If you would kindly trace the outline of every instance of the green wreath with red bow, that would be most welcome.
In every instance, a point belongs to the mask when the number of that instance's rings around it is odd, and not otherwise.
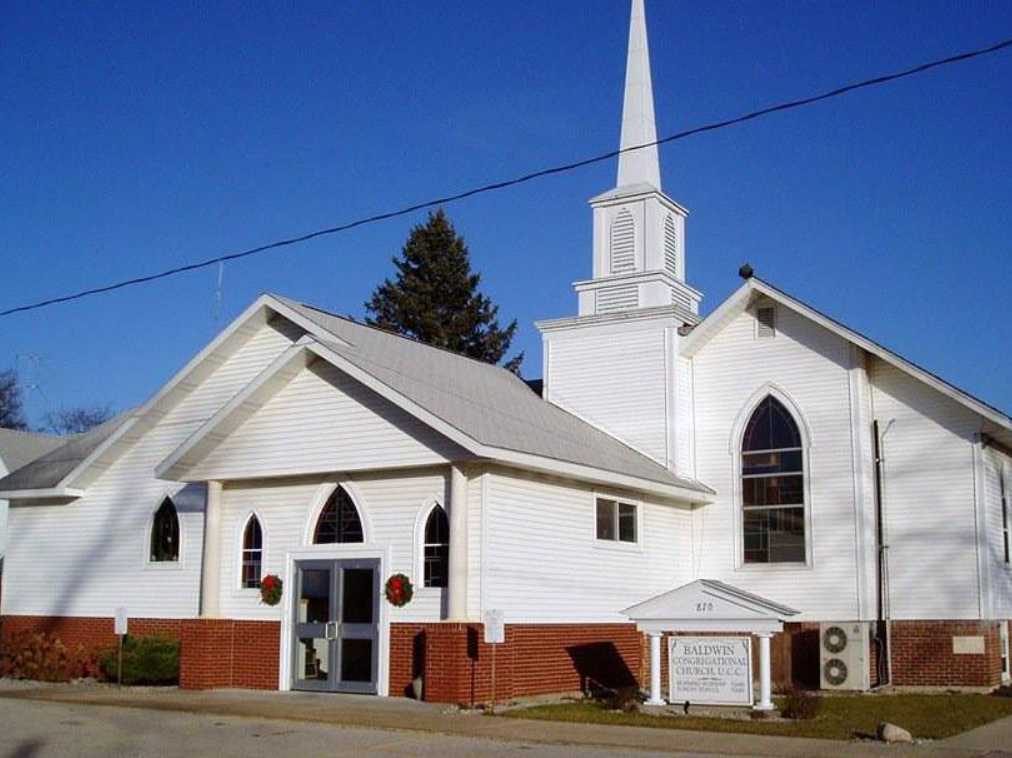
[[[268,606],[275,606],[281,601],[282,595],[282,582],[281,578],[274,574],[270,574],[263,577],[260,584],[261,601]]]
[[[388,601],[396,607],[402,607],[411,601],[414,592],[412,583],[406,575],[398,573],[389,577],[385,586],[385,594]]]

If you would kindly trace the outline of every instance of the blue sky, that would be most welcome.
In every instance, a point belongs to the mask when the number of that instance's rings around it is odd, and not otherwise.
[[[618,142],[628,11],[627,0],[519,0],[513,3],[388,1],[294,5],[163,3],[4,3],[0,17],[0,258],[0,308],[232,251],[613,148]],[[1012,211],[1012,50],[917,78],[667,146],[661,152],[664,190],[691,210],[687,231],[688,281],[705,293],[704,310],[712,309],[738,285],[737,267],[748,259],[763,277],[1003,409],[1012,410]],[[51,407],[108,402],[120,409],[142,402],[262,290],[276,291],[357,317],[420,213],[225,267],[222,313],[215,318],[215,269],[0,320],[0,366],[17,365],[30,385],[27,407],[34,423]],[[683,2],[647,0],[659,133],[664,134],[1012,36],[1012,4],[1005,2]],[[570,283],[590,274],[590,212],[585,199],[614,186],[615,164],[608,163],[447,207],[504,318],[518,318],[527,376],[540,376],[540,341],[532,321],[576,313]]]

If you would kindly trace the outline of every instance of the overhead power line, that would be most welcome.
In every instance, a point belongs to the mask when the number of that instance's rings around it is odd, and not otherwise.
[[[923,73],[933,69],[995,53],[1012,46],[1012,37],[991,45],[921,64],[901,71],[878,76],[842,86],[819,94],[770,106],[735,117],[680,131],[652,142],[612,151],[576,161],[536,171],[502,181],[492,183],[326,228],[247,249],[168,269],[157,273],[131,278],[114,283],[15,307],[0,311],[0,317],[43,308],[158,280],[301,243],[430,208],[448,204],[478,195],[511,187],[549,176],[565,173],[614,158],[623,153],[664,144],[743,123],[765,116],[806,106],[858,90],[875,86]]]

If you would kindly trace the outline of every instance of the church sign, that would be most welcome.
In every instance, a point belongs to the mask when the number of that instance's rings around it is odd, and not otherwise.
[[[677,703],[688,701],[694,704],[731,705],[742,705],[751,706],[753,702],[751,637],[696,637],[674,636],[669,638],[669,682],[670,702]]]

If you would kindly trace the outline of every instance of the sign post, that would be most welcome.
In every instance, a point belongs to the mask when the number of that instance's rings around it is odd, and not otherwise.
[[[117,675],[118,687],[122,688],[122,673],[123,651],[124,638],[128,631],[128,614],[126,608],[122,607],[116,609],[114,627],[114,632],[118,638],[118,658]]]
[[[505,642],[505,627],[504,614],[503,610],[490,609],[484,613],[484,643],[492,645],[491,670],[491,681],[492,695],[490,712],[494,715],[496,702],[496,647]]]

